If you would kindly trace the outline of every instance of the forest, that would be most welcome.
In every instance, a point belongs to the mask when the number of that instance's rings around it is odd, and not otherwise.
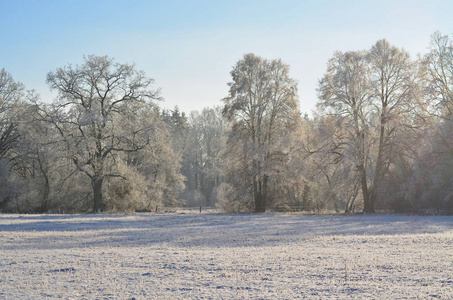
[[[317,109],[311,114],[302,114],[303,96],[298,94],[297,82],[289,76],[290,66],[279,59],[264,58],[252,53],[246,54],[232,67],[228,93],[217,106],[186,114],[176,107],[172,110],[161,108],[162,94],[153,79],[133,65],[120,63],[108,56],[86,55],[80,65],[68,65],[49,72],[46,78],[47,85],[57,96],[53,99],[43,99],[31,87],[27,87],[5,69],[0,69],[0,213],[114,212],[154,211],[156,207],[173,207],[192,206],[215,207],[229,213],[274,211],[341,212],[453,213],[453,41],[449,36],[436,32],[432,36],[426,52],[415,58],[383,38],[367,49],[334,53],[326,65],[324,76],[319,78]]]

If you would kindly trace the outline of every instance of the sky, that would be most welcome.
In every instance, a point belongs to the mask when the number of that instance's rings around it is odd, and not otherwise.
[[[50,91],[45,81],[47,73],[63,66],[82,64],[84,55],[107,55],[119,63],[134,63],[137,69],[145,71],[148,77],[155,79],[155,88],[160,88],[164,100],[159,106],[171,109],[177,106],[186,113],[222,104],[221,99],[229,95],[227,83],[231,81],[230,72],[237,61],[247,53],[254,53],[266,59],[280,59],[290,66],[290,76],[298,81],[301,112],[311,113],[317,101],[316,89],[319,79],[325,74],[327,62],[335,51],[361,50],[368,49],[380,39],[385,38],[392,44],[409,52],[414,59],[420,54],[426,53],[431,34],[437,31],[452,36],[453,32],[453,0],[381,0],[377,1],[357,0],[328,1],[324,0],[274,0],[203,0],[189,1],[165,0],[159,1],[117,0],[0,0],[0,66],[28,88],[39,92],[43,101],[50,102],[57,96]]]

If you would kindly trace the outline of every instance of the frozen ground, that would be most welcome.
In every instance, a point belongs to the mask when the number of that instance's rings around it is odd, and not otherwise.
[[[173,214],[70,215],[0,215],[0,299],[237,299],[453,299],[453,217],[383,216],[312,216],[287,214],[228,215],[216,214]]]

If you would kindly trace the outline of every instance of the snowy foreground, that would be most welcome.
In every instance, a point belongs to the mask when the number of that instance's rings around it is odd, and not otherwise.
[[[388,299],[453,299],[453,217],[385,216],[312,216],[288,214],[227,215],[219,214],[165,214],[75,215],[0,215],[0,299],[43,299],[52,298],[75,299]]]

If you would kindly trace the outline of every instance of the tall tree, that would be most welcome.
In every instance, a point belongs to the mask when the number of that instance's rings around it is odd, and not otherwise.
[[[22,83],[15,81],[11,75],[2,68],[0,71],[0,159],[6,158],[9,152],[17,140],[19,136],[17,120],[12,113],[12,108],[24,95],[24,87]]]
[[[447,35],[443,35],[439,32],[435,32],[431,37],[428,53],[421,57],[421,72],[424,89],[423,107],[428,114],[426,127],[431,129],[429,133],[417,141],[417,145],[421,150],[421,154],[415,165],[413,174],[407,182],[408,189],[411,193],[412,198],[421,208],[433,207],[439,210],[447,210],[451,213],[453,209],[453,190],[451,186],[453,154],[453,42]]]
[[[325,113],[334,115],[343,119],[339,127],[334,150],[353,158],[360,179],[365,212],[371,213],[375,211],[375,204],[379,194],[379,190],[387,175],[390,167],[395,158],[394,151],[402,148],[397,146],[400,140],[399,135],[407,128],[418,127],[417,120],[412,114],[418,90],[415,81],[416,69],[407,52],[391,45],[385,40],[379,40],[369,51],[357,52],[336,53],[329,62],[327,71],[319,85],[320,99],[319,106]]]
[[[66,146],[68,156],[79,170],[89,177],[93,191],[93,211],[99,211],[103,210],[103,183],[105,178],[121,176],[110,166],[115,162],[111,159],[118,153],[134,152],[144,148],[149,142],[151,133],[147,122],[142,122],[141,118],[146,118],[146,111],[151,104],[151,100],[159,99],[159,91],[150,89],[154,81],[146,77],[144,73],[136,70],[133,65],[115,63],[112,59],[106,56],[91,56],[84,57],[84,65],[76,66],[67,66],[48,73],[47,82],[51,89],[58,91],[58,99],[46,110],[45,119],[56,126]]]
[[[300,114],[298,109],[297,86],[296,82],[289,77],[289,67],[280,60],[266,60],[254,54],[246,54],[234,67],[231,74],[233,80],[230,84],[229,96],[223,99],[224,105],[223,114],[229,120],[231,127],[229,131],[225,155],[227,161],[226,180],[231,186],[227,190],[235,192],[229,198],[237,199],[241,198],[247,208],[257,212],[264,212],[267,206],[272,200],[272,186],[278,186],[276,174],[283,172],[288,163],[288,154],[291,149],[293,134],[300,125]]]
[[[449,119],[453,114],[453,43],[448,36],[444,36],[439,32],[437,32],[432,35],[429,51],[422,59],[423,69],[426,81],[425,84],[426,87],[425,92],[428,103],[427,107],[434,115]]]
[[[374,207],[379,195],[379,189],[389,171],[390,166],[396,157],[394,152],[405,151],[399,146],[400,134],[406,129],[411,128],[415,128],[419,126],[418,117],[414,108],[416,103],[418,89],[416,83],[416,67],[414,63],[407,52],[389,44],[387,40],[380,40],[369,50],[368,57],[371,68],[371,82],[373,89],[373,103],[376,108],[378,120],[376,128],[378,132],[377,153],[374,166],[373,183],[371,188],[369,197],[364,199],[364,208],[365,212],[374,212]]]
[[[14,80],[11,74],[10,75],[3,67],[0,71],[0,209],[3,209],[16,194],[14,182],[11,179],[11,165],[15,163],[11,161],[15,158],[14,148],[20,137],[19,131],[20,109],[17,109],[19,103],[24,96],[24,85],[21,83]]]
[[[323,111],[338,118],[339,125],[336,130],[335,134],[328,135],[335,140],[328,144],[327,148],[323,149],[323,153],[335,154],[337,163],[344,159],[348,154],[355,165],[361,184],[363,199],[369,199],[369,186],[367,172],[369,165],[369,157],[370,145],[369,138],[370,134],[369,129],[369,121],[372,108],[371,98],[372,94],[370,79],[370,68],[366,59],[366,52],[362,51],[350,52],[339,52],[335,53],[333,58],[329,59],[327,72],[320,81],[318,92],[319,90],[320,101],[317,106]]]

